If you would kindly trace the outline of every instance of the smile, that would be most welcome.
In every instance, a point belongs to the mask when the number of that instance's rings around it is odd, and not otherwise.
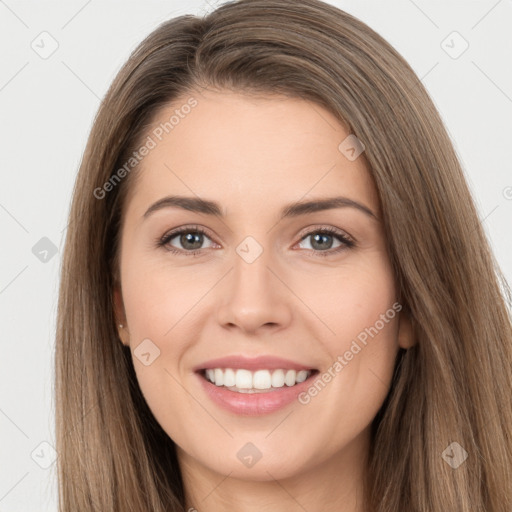
[[[305,370],[281,369],[277,368],[272,370],[266,369],[249,370],[242,368],[227,368],[218,367],[200,370],[195,372],[205,397],[214,405],[220,409],[239,416],[246,416],[251,417],[265,415],[281,410],[295,402],[298,402],[298,396],[308,388],[319,373],[317,369]]]
[[[262,393],[277,390],[285,386],[290,387],[305,381],[312,374],[313,370],[275,369],[274,370],[264,369],[253,371],[247,369],[217,368],[205,369],[203,376],[210,382],[214,384],[218,387],[224,387],[234,392],[243,393]]]

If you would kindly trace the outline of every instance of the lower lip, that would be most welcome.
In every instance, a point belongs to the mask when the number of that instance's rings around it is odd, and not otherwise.
[[[315,371],[304,381],[293,386],[285,386],[268,392],[248,393],[241,393],[230,390],[224,387],[219,387],[213,384],[200,374],[196,373],[206,393],[212,401],[221,407],[229,411],[240,415],[253,416],[272,413],[285,407],[294,401],[300,393],[306,390],[311,384],[311,380],[319,373]]]

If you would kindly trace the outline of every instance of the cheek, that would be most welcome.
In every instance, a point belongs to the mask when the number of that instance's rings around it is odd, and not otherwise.
[[[312,409],[324,425],[336,425],[341,423],[353,426],[355,432],[371,422],[381,405],[389,389],[398,348],[397,333],[398,317],[401,306],[396,300],[396,296],[393,275],[387,261],[382,258],[367,259],[359,268],[342,269],[323,283],[324,292],[317,283],[314,287],[318,311],[322,312],[322,318],[331,330],[331,336],[323,323],[317,322],[316,332],[326,354],[328,361],[318,377],[317,385],[310,387],[301,403]],[[333,440],[337,435],[333,432]]]
[[[182,429],[182,422],[176,421],[175,410],[188,411],[194,407],[194,403],[183,387],[182,362],[184,355],[192,340],[199,339],[200,326],[196,316],[201,310],[198,303],[215,281],[211,275],[209,280],[202,279],[195,273],[176,270],[150,260],[134,251],[123,263],[121,280],[123,284],[123,300],[130,333],[130,347],[138,383],[142,393],[150,409],[157,420],[165,429],[170,436],[180,438],[185,435],[186,429]]]
[[[385,273],[366,275],[359,275],[349,279],[345,279],[333,307],[334,329],[336,338],[341,349],[348,349],[347,343],[357,340],[363,344],[373,339],[379,339],[380,345],[384,345],[394,338],[393,319],[396,315],[396,304],[394,309],[396,298],[392,279]],[[371,350],[379,350],[376,345]]]
[[[211,275],[207,280],[201,278],[197,273],[178,268],[174,269],[160,262],[155,262],[146,256],[134,253],[130,259],[126,261],[123,276],[123,298],[131,334],[135,337],[134,342],[137,338],[148,337],[165,342],[174,337],[173,345],[177,339],[175,332],[179,330],[183,321],[194,315],[194,308],[214,281]]]
[[[353,340],[358,339],[362,342],[375,338],[381,341],[380,345],[385,345],[388,339],[392,340],[397,336],[392,321],[397,313],[396,296],[393,274],[387,259],[382,256],[382,251],[377,251],[355,259],[355,263],[345,265],[307,282],[302,278],[303,288],[297,287],[307,299],[315,316],[316,330],[321,341],[331,356],[335,356],[348,350]],[[373,350],[381,350],[374,346]]]

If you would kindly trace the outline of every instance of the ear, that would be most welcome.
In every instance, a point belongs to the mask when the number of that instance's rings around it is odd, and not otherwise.
[[[121,288],[119,284],[115,284],[113,293],[113,297],[114,311],[116,322],[116,326],[118,333],[120,339],[123,345],[129,346],[129,342],[130,338],[127,323],[122,296]],[[119,327],[121,323],[122,327]]]
[[[397,337],[399,346],[404,349],[408,349],[415,345],[416,341],[415,339],[411,316],[408,310],[403,310],[399,313],[398,322],[398,333]]]

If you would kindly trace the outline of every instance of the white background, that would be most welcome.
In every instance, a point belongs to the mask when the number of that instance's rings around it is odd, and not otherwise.
[[[59,267],[72,187],[95,112],[112,79],[137,44],[161,22],[177,15],[213,10],[204,1],[133,1],[115,2],[111,0],[33,1],[0,0],[0,222],[2,243],[0,273],[1,348],[0,363],[0,512],[57,511],[55,469],[50,445],[54,445],[53,355]],[[444,120],[463,165],[478,206],[481,219],[506,278],[512,283],[512,245],[510,234],[512,215],[512,64],[512,0],[435,1],[413,0],[329,1],[361,19],[387,39],[406,58],[426,86]],[[440,44],[455,30],[469,43],[469,47],[457,60],[449,56]],[[44,263],[32,253],[33,246],[45,236],[57,247],[57,253]],[[31,48],[32,42],[50,48],[50,36],[38,36],[45,30],[58,42],[58,50],[45,60]],[[461,40],[450,37],[446,43],[460,49]],[[48,470],[39,466],[50,464]]]

